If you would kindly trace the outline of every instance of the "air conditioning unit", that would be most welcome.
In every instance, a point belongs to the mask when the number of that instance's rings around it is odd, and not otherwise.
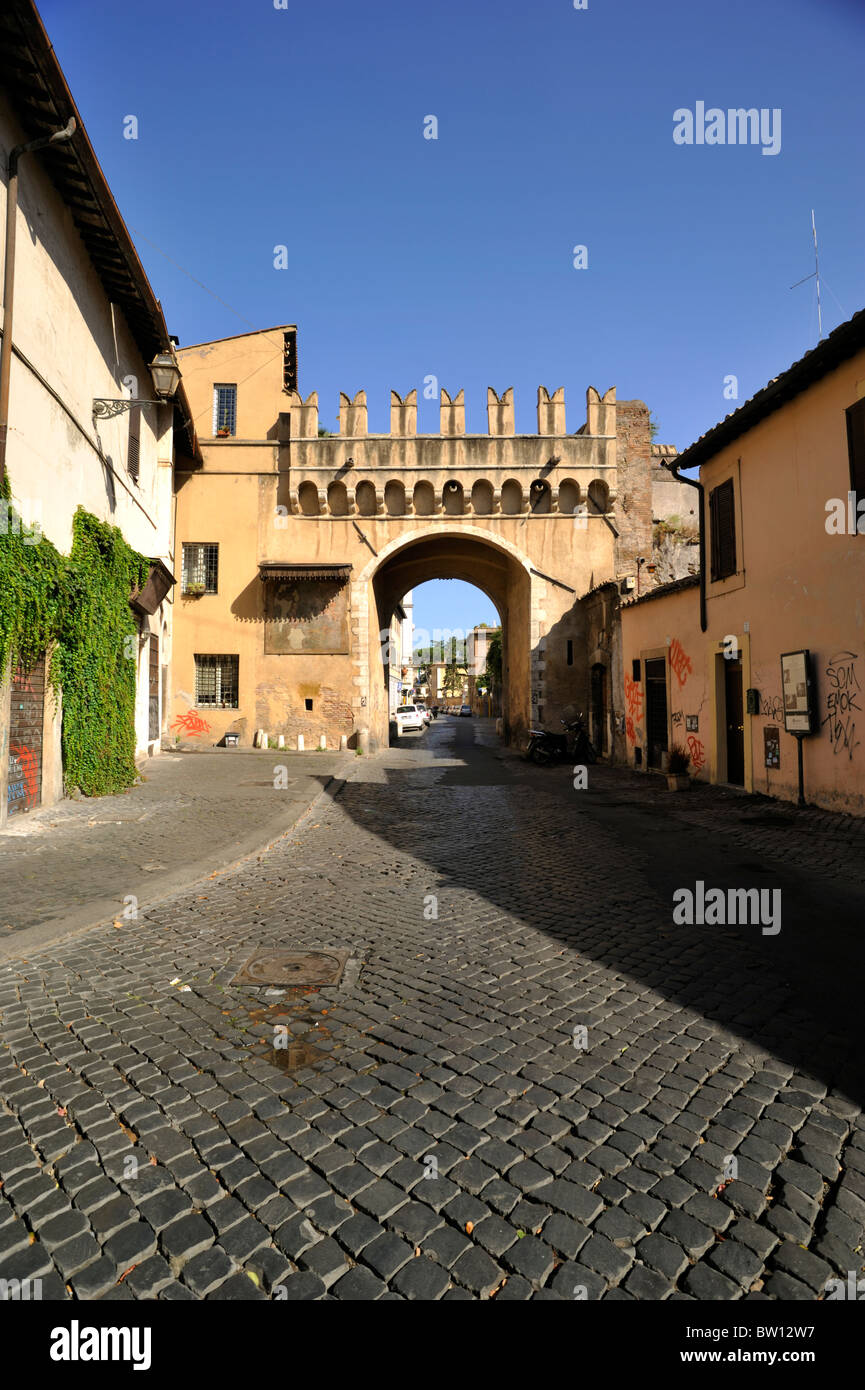
[[[621,582],[621,593],[629,593],[634,591],[636,587],[636,579],[632,576],[628,576]]]

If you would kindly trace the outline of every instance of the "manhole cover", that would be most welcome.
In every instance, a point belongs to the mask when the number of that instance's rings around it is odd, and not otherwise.
[[[264,949],[255,953],[239,970],[232,983],[245,983],[257,985],[317,986],[332,986],[340,983],[350,951],[345,949],[318,951],[289,951],[274,949]]]

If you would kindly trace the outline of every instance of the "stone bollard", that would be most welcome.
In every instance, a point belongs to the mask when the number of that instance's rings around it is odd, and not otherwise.
[[[277,744],[278,749],[285,749],[285,736],[282,734],[278,735]]]
[[[369,732],[368,728],[363,728],[358,730],[357,739],[357,747],[360,753],[365,754],[369,752]]]
[[[496,736],[502,736],[503,732],[503,718],[497,718],[495,726]]]
[[[322,733],[319,738],[318,749],[320,751],[326,751],[326,736]]]
[[[304,751],[304,734],[297,734],[297,751],[300,752]]]
[[[348,738],[346,734],[342,734],[340,737],[340,751],[346,751],[348,746]]]
[[[264,741],[264,729],[257,729],[254,740],[254,747],[261,748],[265,746]]]

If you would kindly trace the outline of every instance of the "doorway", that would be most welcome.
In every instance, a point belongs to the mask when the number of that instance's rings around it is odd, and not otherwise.
[[[594,747],[598,754],[605,755],[607,751],[607,711],[606,688],[606,670],[603,664],[595,663],[591,670],[591,737]]]
[[[663,765],[663,758],[668,749],[667,695],[666,664],[664,657],[645,661],[647,761],[648,768],[660,769]]]
[[[744,735],[743,712],[743,678],[741,660],[732,660],[724,659],[724,673],[727,781],[730,785],[744,786]]]
[[[159,699],[159,637],[151,633],[149,640],[148,691],[148,718],[149,722],[148,735],[149,742],[157,741],[160,736]]]
[[[43,731],[46,673],[46,662],[44,655],[27,671],[19,663],[12,676],[8,761],[7,812],[9,816],[28,812],[41,804],[42,786]]]

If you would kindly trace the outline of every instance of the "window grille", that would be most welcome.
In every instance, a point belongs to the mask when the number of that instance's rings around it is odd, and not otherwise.
[[[231,436],[236,435],[236,418],[237,388],[235,384],[218,384],[214,384],[213,426],[214,435],[224,432]]]
[[[218,544],[204,543],[184,543],[182,548],[183,554],[183,566],[182,571],[183,591],[188,592],[191,586],[204,585],[203,592],[209,594],[217,594],[218,578]]]
[[[214,708],[238,708],[239,672],[239,655],[201,655],[195,654],[195,699],[197,708],[207,707]]]

